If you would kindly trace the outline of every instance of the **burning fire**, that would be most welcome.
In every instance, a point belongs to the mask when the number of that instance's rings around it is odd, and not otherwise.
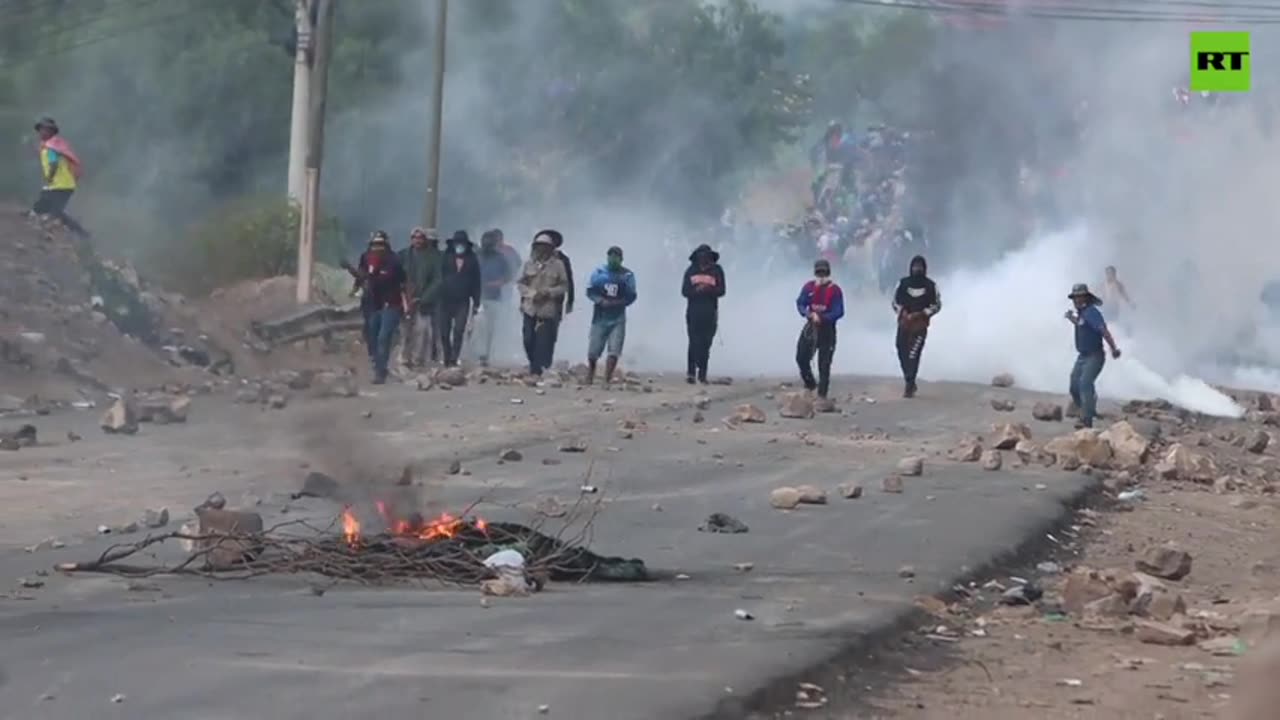
[[[383,501],[377,501],[376,507],[388,530],[393,536],[415,538],[426,541],[453,538],[470,525],[483,533],[487,528],[487,522],[481,518],[467,518],[454,516],[447,512],[432,520],[426,520],[415,514],[408,519],[394,517]],[[344,509],[341,517],[343,538],[348,544],[354,546],[358,544],[362,536],[360,523],[349,507]]]

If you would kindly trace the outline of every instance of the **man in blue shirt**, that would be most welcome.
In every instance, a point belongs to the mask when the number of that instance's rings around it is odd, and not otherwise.
[[[604,385],[608,386],[612,381],[625,339],[626,308],[637,299],[636,280],[634,274],[622,264],[623,256],[622,250],[617,246],[608,248],[606,263],[595,270],[590,277],[586,295],[593,304],[593,313],[589,336],[587,385],[593,382],[599,357],[607,351]]]
[[[1091,428],[1096,415],[1097,398],[1095,383],[1105,364],[1104,340],[1110,349],[1112,357],[1118,359],[1121,353],[1114,340],[1099,309],[1103,302],[1092,293],[1086,284],[1075,284],[1068,296],[1076,308],[1066,312],[1065,317],[1075,327],[1075,344],[1078,355],[1070,376],[1069,391],[1072,400],[1082,413],[1077,427]]]

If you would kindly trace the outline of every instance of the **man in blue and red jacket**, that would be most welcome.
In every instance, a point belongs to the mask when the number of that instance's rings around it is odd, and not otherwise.
[[[796,301],[797,311],[807,320],[798,340],[796,358],[802,380],[807,390],[816,390],[819,398],[828,398],[831,365],[836,345],[836,323],[844,316],[844,302],[842,289],[832,281],[830,263],[825,259],[818,259],[814,265],[814,278],[804,285]],[[818,357],[818,380],[814,379],[811,363],[815,352]]]

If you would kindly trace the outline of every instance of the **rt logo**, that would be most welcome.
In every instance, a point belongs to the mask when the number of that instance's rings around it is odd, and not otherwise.
[[[1190,79],[1190,90],[1194,92],[1247,92],[1251,89],[1250,34],[1246,32],[1202,32],[1190,33],[1191,64]]]

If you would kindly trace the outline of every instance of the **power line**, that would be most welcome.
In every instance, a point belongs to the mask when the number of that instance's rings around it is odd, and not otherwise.
[[[1266,16],[1240,16],[1215,14],[1173,14],[1131,9],[1116,9],[1114,5],[1088,7],[1038,4],[1034,7],[1020,6],[976,0],[972,2],[933,3],[928,0],[840,0],[849,5],[887,9],[927,11],[931,13],[970,16],[984,16],[1062,20],[1135,23],[1140,22],[1185,24],[1211,22],[1225,24],[1280,24],[1280,13]]]

